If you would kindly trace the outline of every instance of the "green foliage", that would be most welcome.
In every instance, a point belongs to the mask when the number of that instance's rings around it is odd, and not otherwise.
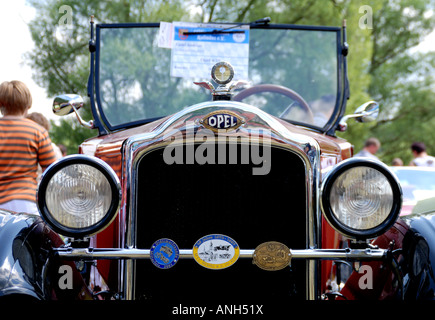
[[[394,157],[401,157],[407,164],[411,159],[410,144],[415,141],[422,141],[427,144],[429,153],[435,152],[435,136],[432,129],[435,119],[435,114],[433,109],[434,97],[433,77],[435,64],[434,52],[423,54],[411,53],[410,49],[418,44],[435,27],[435,17],[427,14],[429,10],[434,8],[434,1],[428,0],[403,0],[399,1],[383,1],[380,9],[375,14],[376,27],[373,31],[372,42],[374,51],[372,57],[369,71],[372,77],[369,88],[369,92],[372,97],[380,102],[383,108],[380,121],[373,127],[372,134],[380,138],[383,146],[381,156],[386,163],[390,163]]]
[[[432,129],[435,123],[433,76],[435,63],[434,53],[416,54],[410,51],[435,27],[435,15],[428,14],[435,6],[435,0],[242,0],[238,1],[220,0],[157,1],[122,0],[110,1],[72,0],[67,2],[51,0],[40,1],[30,0],[30,4],[37,9],[37,18],[29,25],[35,44],[35,50],[27,55],[35,71],[35,78],[39,84],[45,87],[50,95],[65,93],[78,93],[85,97],[89,65],[88,41],[89,37],[89,16],[94,14],[97,22],[156,22],[160,21],[233,22],[253,21],[267,16],[271,17],[273,23],[287,23],[340,26],[345,18],[347,22],[348,42],[350,46],[348,64],[351,97],[348,103],[347,113],[351,113],[361,104],[373,98],[381,103],[381,121],[375,124],[361,124],[350,121],[348,132],[338,134],[354,143],[356,152],[360,150],[366,138],[376,136],[382,141],[381,159],[388,163],[395,157],[401,157],[406,162],[410,160],[409,145],[416,140],[425,141],[431,154],[435,154],[435,135]],[[52,135],[55,142],[66,144],[72,151],[84,138],[97,134],[78,125],[74,118],[53,125]],[[59,13],[59,8],[65,4],[72,8],[73,28],[66,29],[58,23],[64,13]],[[369,23],[366,7],[373,11],[372,29],[360,24]],[[87,120],[92,118],[88,106],[81,115]]]
[[[429,153],[435,154],[435,133],[433,129],[435,124],[435,98],[434,94],[435,54],[415,54],[411,57],[404,55],[379,67],[377,80],[380,84],[385,82],[385,86],[380,86],[374,90],[382,99],[384,105],[391,106],[384,110],[383,116],[373,129],[374,134],[383,138],[383,142],[388,148],[383,147],[382,157],[388,163],[399,154],[406,164],[411,160],[410,144],[415,141],[422,141],[427,145]]]
[[[36,48],[27,54],[27,58],[35,71],[33,76],[36,82],[47,89],[48,95],[54,96],[66,93],[77,93],[84,97],[87,97],[87,84],[90,67],[88,44],[90,36],[90,15],[95,16],[95,21],[99,23],[122,22],[153,22],[167,19],[168,21],[181,20],[186,13],[181,1],[147,1],[143,0],[119,1],[88,1],[74,0],[69,1],[49,0],[42,1],[36,0],[28,0],[29,4],[37,10],[36,18],[28,25]],[[78,145],[85,139],[96,135],[97,131],[84,128],[78,124],[73,114],[52,124],[51,136],[54,143],[67,145],[69,153],[77,153]],[[59,9],[66,4],[70,8],[71,27],[63,25],[64,17],[69,13]],[[86,121],[92,118],[89,103],[81,111],[82,116]]]

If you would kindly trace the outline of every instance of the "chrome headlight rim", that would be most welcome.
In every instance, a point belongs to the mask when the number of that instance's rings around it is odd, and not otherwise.
[[[349,238],[364,241],[368,239],[372,239],[384,233],[392,227],[399,216],[402,204],[402,190],[399,181],[393,172],[382,162],[367,158],[359,158],[357,157],[344,160],[333,168],[326,176],[322,183],[321,192],[321,208],[324,216],[327,221],[336,231]],[[330,201],[331,190],[336,180],[344,173],[348,170],[357,167],[367,167],[379,171],[387,179],[392,190],[393,198],[391,210],[386,218],[383,222],[372,228],[366,229],[358,229],[350,227],[341,222],[333,212]]]
[[[49,166],[42,175],[40,183],[37,190],[37,203],[41,217],[50,227],[54,231],[65,236],[69,236],[75,238],[82,238],[91,236],[104,230],[116,217],[120,206],[121,198],[121,189],[119,180],[116,174],[113,170],[107,163],[100,159],[92,156],[79,154],[77,155],[70,155],[62,158]],[[64,225],[57,220],[50,212],[46,204],[46,193],[50,180],[61,170],[69,166],[78,164],[88,165],[100,171],[106,178],[110,186],[111,192],[111,203],[104,217],[96,223],[86,227],[79,228],[75,228]]]

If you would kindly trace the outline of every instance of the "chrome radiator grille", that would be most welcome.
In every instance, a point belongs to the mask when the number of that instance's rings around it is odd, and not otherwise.
[[[241,249],[254,249],[263,242],[276,241],[286,244],[289,248],[300,249],[306,248],[307,211],[306,206],[306,175],[304,163],[297,155],[290,151],[270,146],[270,172],[266,175],[252,175],[252,169],[257,164],[227,164],[166,164],[163,158],[164,149],[158,149],[144,155],[139,162],[137,170],[136,189],[137,227],[136,248],[149,249],[156,240],[163,238],[170,238],[182,249],[191,249],[197,240],[209,234],[221,234],[229,236],[237,242]],[[148,260],[136,260],[135,287],[135,299],[169,299],[226,297],[262,298],[285,297],[305,299],[306,264],[304,260],[292,261],[291,267],[278,271],[265,271],[252,264],[252,260],[240,258],[235,264],[228,268],[220,270],[209,270],[189,259],[181,259],[172,269],[162,270],[157,268]]]

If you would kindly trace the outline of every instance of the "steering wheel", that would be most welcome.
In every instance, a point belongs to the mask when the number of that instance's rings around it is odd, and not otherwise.
[[[299,104],[307,114],[309,118],[309,123],[314,123],[314,117],[311,109],[306,101],[298,93],[291,89],[282,86],[270,84],[259,84],[246,89],[240,92],[234,96],[232,100],[240,102],[244,99],[254,94],[265,92],[279,93],[292,99],[298,103],[292,103],[285,109],[283,113],[279,116],[282,117],[288,113],[291,108]]]

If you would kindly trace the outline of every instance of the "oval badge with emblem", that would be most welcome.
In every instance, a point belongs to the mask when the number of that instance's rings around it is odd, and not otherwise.
[[[255,249],[253,257],[253,263],[259,267],[264,270],[271,271],[281,270],[290,265],[291,259],[291,252],[289,248],[285,245],[278,242],[273,241],[267,242],[261,244]]]
[[[157,267],[161,269],[168,269],[174,266],[177,262],[179,258],[179,249],[175,242],[170,239],[164,238],[158,240],[154,242],[150,250],[150,257],[153,264]]]
[[[210,113],[203,118],[200,122],[203,126],[215,132],[223,131],[226,132],[234,130],[241,126],[245,122],[240,116],[235,113],[231,111],[224,110],[215,111]]]
[[[193,256],[196,262],[205,268],[217,270],[218,269],[223,269],[231,266],[239,259],[240,249],[236,241],[227,236],[219,234],[213,234],[200,238],[195,244],[193,248]]]

